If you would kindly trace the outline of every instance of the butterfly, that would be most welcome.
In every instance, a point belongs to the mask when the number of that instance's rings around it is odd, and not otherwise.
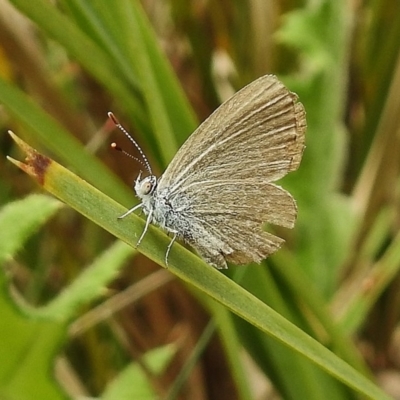
[[[280,248],[284,240],[262,229],[264,223],[290,228],[294,226],[297,213],[296,203],[290,193],[274,183],[291,171],[296,170],[299,166],[305,146],[306,117],[304,107],[298,100],[297,95],[291,92],[274,75],[265,75],[246,86],[225,102],[198,127],[182,146],[160,178],[155,176],[146,157],[138,145],[110,112],[109,117],[123,131],[139,150],[149,176],[142,178],[140,173],[133,186],[141,202],[118,218],[123,218],[141,207],[147,217],[145,227],[137,243],[138,247],[151,223],[156,224],[173,235],[165,256],[166,266],[171,248],[177,238],[182,239],[195,248],[201,257],[210,265],[219,269],[227,268],[227,263],[240,264],[259,262]]]

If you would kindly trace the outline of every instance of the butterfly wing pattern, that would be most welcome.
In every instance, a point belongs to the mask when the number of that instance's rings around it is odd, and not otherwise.
[[[217,268],[227,268],[227,261],[236,264],[259,262],[278,249],[284,240],[262,229],[264,222],[290,228],[294,226],[297,210],[295,201],[289,193],[273,183],[299,167],[305,145],[306,118],[304,108],[295,94],[291,92],[273,75],[266,75],[249,84],[220,106],[209,118],[205,120],[183,145],[160,178],[153,194],[153,221],[187,242],[195,248],[205,261]]]

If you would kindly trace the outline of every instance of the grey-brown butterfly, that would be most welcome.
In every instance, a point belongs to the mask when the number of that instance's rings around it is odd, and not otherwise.
[[[141,174],[136,178],[134,189],[142,202],[118,218],[123,218],[141,207],[147,217],[144,230],[137,243],[139,245],[151,223],[157,224],[174,235],[166,251],[165,261],[167,265],[169,252],[176,238],[180,238],[194,247],[205,261],[216,268],[227,268],[227,261],[236,264],[246,264],[254,261],[259,262],[278,249],[285,240],[262,230],[262,225],[266,223],[293,228],[297,213],[296,202],[287,191],[273,183],[298,168],[304,150],[306,123],[304,108],[295,94],[291,92],[274,75],[266,75],[249,84],[225,102],[195,130],[179,150],[159,180],[153,174],[147,159],[137,144],[110,112],[110,117],[138,148],[149,175],[142,179]]]

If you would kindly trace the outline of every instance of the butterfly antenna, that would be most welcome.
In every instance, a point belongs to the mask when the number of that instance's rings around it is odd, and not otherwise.
[[[147,169],[147,165],[140,159],[127,152],[116,144],[114,141],[113,143],[111,143],[110,147],[115,150],[119,151],[125,155],[133,159],[139,163],[145,168]]]
[[[111,144],[111,147],[115,149],[136,160],[146,168],[150,174],[151,175],[153,175],[152,170],[147,158],[142,150],[138,144],[128,132],[120,123],[116,118],[112,112],[108,112],[108,117],[112,120],[116,127],[120,129],[125,135],[133,144],[137,149],[142,157],[143,161],[139,159],[128,153],[119,147],[114,143]]]

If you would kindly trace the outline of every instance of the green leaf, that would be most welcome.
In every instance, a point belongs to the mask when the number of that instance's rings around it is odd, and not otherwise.
[[[298,171],[285,178],[285,183],[289,183],[300,210],[296,228],[297,241],[296,254],[299,264],[306,269],[310,278],[320,289],[326,299],[330,298],[334,292],[342,263],[350,244],[356,219],[349,198],[342,196],[339,203],[337,195],[348,150],[347,144],[348,136],[343,124],[346,99],[346,79],[348,68],[348,51],[350,47],[351,15],[348,2],[343,0],[335,1],[319,0],[287,14],[277,36],[282,43],[299,51],[300,63],[300,70],[284,81],[298,94],[306,110],[307,119],[306,146],[301,167]],[[346,224],[336,224],[339,209],[348,220]]]
[[[35,314],[42,317],[45,316],[57,320],[69,320],[77,314],[82,306],[86,306],[92,302],[104,296],[106,285],[114,279],[120,271],[120,268],[127,259],[136,253],[133,248],[120,241],[117,241],[106,250],[89,266],[83,270],[82,274],[63,291],[52,301],[47,305],[37,310]]]
[[[17,314],[14,308],[10,303],[5,301],[4,290],[0,295],[0,312],[7,324],[3,324],[0,334],[0,341],[2,345],[0,368],[0,398],[12,400],[27,400],[48,399],[57,400],[66,398],[65,394],[56,381],[54,375],[54,359],[60,348],[65,336],[65,324],[49,321],[35,321]]]
[[[162,372],[171,360],[175,353],[175,348],[170,345],[147,352],[142,358],[140,363],[132,363],[121,372],[107,387],[101,397],[102,400],[151,400],[157,398],[157,394],[148,378],[140,364],[144,364],[146,368],[151,374],[156,376],[162,373]]]
[[[20,301],[16,305],[16,299],[11,296],[8,288],[9,284],[3,272],[0,273],[0,314],[5,322],[0,330],[0,342],[2,346],[0,358],[0,398],[12,400],[65,399],[66,395],[58,384],[54,375],[55,360],[67,338],[68,325],[72,317],[76,315],[82,305],[87,305],[103,296],[105,287],[118,273],[124,261],[134,253],[134,249],[119,241],[108,249],[91,265],[68,287],[62,293],[46,306],[34,309]],[[43,196],[33,196],[17,203],[31,204],[36,206],[41,203],[44,209],[48,206],[50,199],[58,208],[60,203],[53,199]],[[20,204],[12,203],[9,208],[19,208]]]
[[[103,295],[105,286],[118,272],[123,261],[134,253],[132,248],[121,242],[117,242],[100,257],[69,287],[47,306],[35,310],[20,300],[10,294],[8,281],[4,272],[0,270],[0,313],[4,322],[0,331],[0,341],[2,348],[0,358],[0,398],[10,400],[65,399],[66,395],[55,379],[54,372],[55,357],[59,352],[65,340],[69,321],[79,311],[79,306],[87,304]],[[26,240],[60,208],[62,203],[51,197],[43,195],[31,195],[22,200],[16,201],[5,206],[0,211],[0,223],[2,227],[0,234],[0,266],[18,251]]]
[[[30,195],[22,200],[11,202],[0,209],[0,265],[3,265],[4,261],[14,256],[17,251],[22,247],[26,239],[39,229],[62,205],[59,201],[51,197],[43,195]]]
[[[60,400],[66,398],[65,394],[56,381],[54,375],[54,358],[59,351],[62,343],[65,339],[66,327],[66,321],[61,322],[47,319],[37,319],[32,317],[28,309],[17,307],[8,290],[8,284],[4,277],[4,273],[0,271],[0,312],[3,322],[0,332],[1,353],[0,358],[0,398],[10,400],[26,400],[49,399]]]

